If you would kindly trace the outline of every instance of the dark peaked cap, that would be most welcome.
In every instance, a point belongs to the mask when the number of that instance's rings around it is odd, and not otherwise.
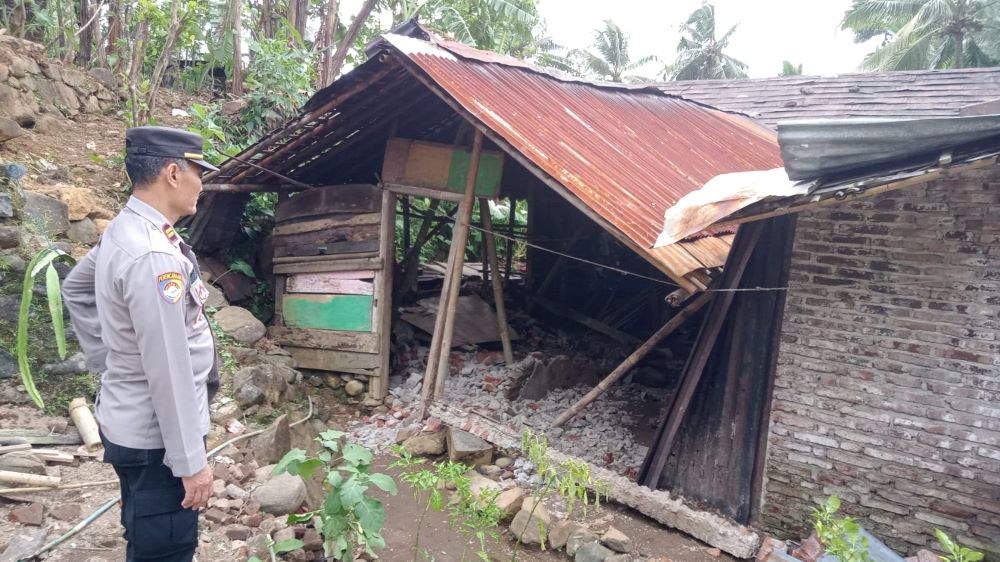
[[[202,136],[195,133],[173,128],[154,126],[143,126],[128,129],[126,133],[126,154],[186,159],[208,170],[217,171],[218,168],[204,160]]]

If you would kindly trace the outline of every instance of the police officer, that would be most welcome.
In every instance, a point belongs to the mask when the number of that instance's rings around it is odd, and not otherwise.
[[[123,210],[108,226],[101,240],[71,272],[63,284],[63,296],[91,371],[103,373],[95,410],[105,447],[104,461],[112,464],[119,477],[128,562],[191,562],[197,546],[198,509],[206,506],[211,493],[213,477],[206,459],[205,438],[210,426],[208,406],[217,383],[215,343],[202,307],[208,295],[191,248],[179,236],[173,226],[180,217],[193,214],[202,188],[201,172],[218,169],[203,160],[201,136],[189,132],[161,127],[138,127],[127,130],[125,167],[134,190]]]

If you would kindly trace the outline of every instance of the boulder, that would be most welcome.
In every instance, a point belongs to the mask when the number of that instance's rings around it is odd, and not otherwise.
[[[266,332],[264,324],[245,308],[231,306],[218,311],[214,317],[220,329],[228,336],[245,345],[252,345],[262,338]]]
[[[585,528],[571,533],[566,543],[566,551],[570,556],[574,556],[580,547],[586,544],[599,542],[599,537]]]
[[[40,224],[50,236],[57,236],[66,232],[70,226],[68,215],[68,208],[65,203],[57,199],[38,193],[25,191],[25,211],[30,219]]]
[[[3,109],[3,114],[7,117],[11,118],[23,127],[30,127],[34,126],[38,109],[37,103],[23,95],[18,91],[6,84],[0,84],[0,105]]]
[[[575,533],[587,531],[586,527],[580,523],[569,520],[562,520],[555,523],[552,527],[549,534],[548,539],[549,546],[554,549],[563,548],[567,544],[569,537]]]
[[[70,87],[62,83],[50,81],[42,81],[38,83],[35,93],[43,106],[60,111],[68,115],[75,115],[79,113],[80,106],[80,102],[75,91]]]
[[[632,540],[626,535],[611,525],[601,538],[601,542],[606,546],[616,552],[623,553],[630,553],[633,547]]]
[[[273,476],[252,492],[251,497],[254,501],[260,504],[261,511],[275,515],[285,515],[296,512],[302,505],[306,497],[306,487],[301,477],[285,473]]]
[[[533,498],[526,498],[522,504],[522,508],[515,516],[510,526],[510,530],[519,541],[525,544],[542,545],[543,534],[548,535],[548,528],[551,520],[546,509],[541,505],[532,510],[534,503]]]
[[[478,466],[491,463],[494,448],[488,442],[477,436],[459,429],[449,427],[447,433],[447,447],[450,460]]]
[[[206,282],[206,287],[208,290],[208,298],[205,303],[205,306],[210,308],[221,309],[229,306],[229,304],[221,290],[212,284]]]
[[[83,101],[83,112],[93,114],[103,112],[98,99],[95,95],[91,95],[86,97]]]
[[[605,562],[611,557],[615,555],[615,552],[605,547],[598,542],[590,542],[580,546],[575,553],[574,558],[574,562]]]
[[[83,87],[85,83],[85,79],[86,75],[81,71],[73,68],[64,68],[61,73],[63,82],[69,86],[74,87]]]
[[[258,404],[276,405],[281,403],[289,392],[288,379],[294,380],[295,372],[288,368],[267,364],[257,364],[242,368],[234,375],[233,386],[237,403],[243,408]]]
[[[466,474],[470,479],[470,491],[474,497],[478,499],[485,492],[489,492],[495,494],[499,494],[501,490],[500,484],[475,472],[470,472]]]
[[[50,375],[61,376],[74,375],[88,372],[85,356],[82,352],[77,352],[61,362],[43,365],[43,371]]]
[[[17,451],[0,455],[0,470],[29,474],[46,475],[46,466],[45,462],[29,451]]]
[[[14,211],[13,202],[9,193],[0,193],[0,218],[12,218],[14,215]]]
[[[65,130],[69,127],[68,121],[49,114],[43,114],[37,118],[33,130],[37,133],[49,135],[56,134]]]
[[[254,453],[254,458],[260,463],[269,464],[278,462],[291,448],[291,435],[287,415],[282,415],[274,421],[270,427],[261,434],[253,438],[249,444]]]
[[[503,470],[508,468],[514,464],[514,460],[510,457],[501,457],[496,460],[495,465],[499,468]]]
[[[21,227],[9,225],[0,226],[0,249],[4,249],[15,248],[19,246],[21,242]]]
[[[103,68],[94,68],[89,71],[90,76],[96,80],[100,84],[109,90],[117,90],[119,83],[118,79],[111,70]]]
[[[407,439],[402,443],[402,447],[412,455],[417,456],[439,455],[444,453],[446,449],[446,438],[444,430],[430,433],[419,433]]]
[[[222,113],[230,117],[238,114],[244,110],[248,106],[248,101],[244,99],[238,99],[236,100],[231,100],[224,103],[221,108]]]
[[[92,245],[98,241],[100,234],[96,225],[89,217],[82,220],[72,222],[66,234],[69,239],[79,244]]]
[[[496,498],[496,505],[508,516],[514,515],[521,510],[527,492],[523,489],[519,487],[515,487],[504,491]]]
[[[5,117],[0,117],[0,142],[5,142],[14,138],[16,138],[24,134],[24,131],[16,121]]]
[[[0,379],[11,378],[19,374],[19,367],[15,358],[5,349],[0,346]],[[0,314],[3,320],[11,321],[15,321],[18,315],[19,301],[18,297],[11,297],[4,302],[0,302]],[[13,319],[8,318],[12,315]]]

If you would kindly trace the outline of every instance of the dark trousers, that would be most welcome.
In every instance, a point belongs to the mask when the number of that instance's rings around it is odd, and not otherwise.
[[[125,530],[124,537],[127,541],[126,562],[192,562],[198,543],[198,511],[180,507],[185,494],[181,478],[174,477],[169,468],[163,465],[164,449],[135,449],[114,444],[101,435],[105,447],[104,462],[111,464],[119,477],[122,501],[121,522]]]

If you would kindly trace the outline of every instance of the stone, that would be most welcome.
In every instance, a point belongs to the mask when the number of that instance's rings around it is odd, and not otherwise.
[[[37,118],[34,126],[33,131],[37,133],[49,135],[58,133],[66,130],[69,126],[68,122],[65,120],[50,114],[43,114]]]
[[[225,488],[225,492],[230,498],[243,500],[248,499],[250,495],[247,491],[240,487],[235,484],[228,484]]]
[[[548,537],[549,546],[554,549],[559,549],[565,547],[570,536],[577,532],[586,531],[586,527],[579,522],[568,520],[560,520],[551,527]]]
[[[941,559],[933,552],[926,549],[920,549],[912,559],[916,562],[940,562]],[[907,561],[909,562],[912,558],[908,558]]]
[[[11,218],[14,216],[14,212],[13,203],[10,194],[6,193],[0,193],[0,218]]]
[[[230,402],[220,405],[211,415],[211,422],[219,424],[223,424],[230,419],[240,417],[240,406],[235,402]]]
[[[213,507],[206,510],[204,514],[205,519],[216,524],[226,524],[231,520],[231,516],[221,509],[217,507]]]
[[[279,543],[285,541],[292,540],[296,538],[296,532],[294,528],[290,527],[287,527],[276,530],[273,534],[274,542]]]
[[[62,68],[59,65],[46,63],[42,63],[40,66],[43,75],[47,78],[53,80],[60,81],[62,80],[60,68]]]
[[[19,367],[16,360],[7,350],[0,347],[0,380],[13,377],[19,374]],[[12,310],[16,319],[17,312],[17,308],[10,309]],[[6,317],[6,311],[5,309],[3,316]]]
[[[107,219],[92,219],[99,234],[103,234],[109,225],[111,221]]]
[[[225,480],[216,478],[213,482],[213,497],[222,497],[226,492],[226,484]],[[215,471],[218,472],[218,467],[223,465],[216,465]]]
[[[210,308],[221,309],[229,306],[229,304],[221,290],[217,287],[209,283],[205,283],[208,290],[208,298],[205,303],[205,306]]]
[[[306,497],[306,487],[301,477],[284,473],[272,477],[251,493],[252,499],[260,504],[261,511],[276,515],[285,515],[296,512],[302,505]]]
[[[0,554],[0,560],[7,562],[12,562],[24,559],[31,559],[45,544],[47,533],[45,529],[39,529],[29,530],[22,528],[15,528],[9,542],[6,547]]]
[[[324,376],[324,381],[327,386],[332,389],[337,389],[343,386],[343,381],[338,375],[332,374],[328,374]]]
[[[345,391],[349,396],[356,397],[363,393],[365,390],[365,384],[357,380],[353,380],[347,383],[346,383],[344,387]]]
[[[501,490],[500,484],[473,471],[470,471],[467,475],[470,479],[470,490],[474,497],[478,498],[487,490],[494,494],[499,494]]]
[[[566,553],[574,557],[579,548],[586,544],[599,542],[599,537],[585,528],[571,533],[566,543]]]
[[[478,466],[492,462],[493,446],[481,438],[456,428],[449,427],[447,433],[447,447],[450,460]]]
[[[93,245],[98,241],[100,234],[96,225],[90,218],[84,218],[83,220],[72,222],[66,234],[69,239],[77,243],[87,245]]]
[[[42,104],[46,107],[57,110],[71,116],[79,113],[80,103],[76,93],[73,88],[61,83],[49,81],[42,81],[38,83],[35,93]]]
[[[243,99],[239,99],[235,100],[231,100],[224,103],[221,108],[222,113],[228,116],[233,116],[238,114],[246,108],[248,104],[247,100]]]
[[[605,562],[632,562],[632,557],[627,554],[616,554],[606,558]]]
[[[304,543],[302,548],[308,551],[319,551],[323,549],[323,541],[321,536],[317,529],[313,528],[307,528],[302,538],[303,543]]]
[[[0,105],[3,109],[4,115],[14,120],[22,127],[30,127],[34,126],[38,109],[38,104],[7,84],[0,84]]]
[[[41,226],[51,236],[57,236],[63,234],[69,229],[68,208],[66,204],[58,199],[37,193],[25,191],[25,210],[29,218]]]
[[[266,354],[261,357],[261,360],[265,363],[290,369],[294,369],[297,365],[296,361],[290,356]]]
[[[62,81],[66,84],[73,87],[83,87],[85,83],[85,75],[82,71],[72,68],[64,68],[61,73],[62,75]]]
[[[50,375],[61,376],[69,376],[88,372],[85,356],[82,352],[77,352],[59,363],[43,365],[43,371]]]
[[[235,524],[228,526],[225,530],[225,536],[231,540],[247,541],[250,536],[250,531],[249,527],[244,525]]]
[[[20,247],[21,242],[21,228],[17,226],[8,225],[0,226],[0,249],[7,249]]]
[[[613,551],[603,546],[597,542],[591,542],[580,546],[574,556],[574,562],[605,562],[614,555]]]
[[[41,526],[44,519],[44,506],[40,503],[32,503],[28,505],[16,508],[10,510],[9,517],[11,521],[25,525]]]
[[[258,358],[259,354],[257,350],[255,349],[243,347],[230,347],[229,350],[235,360],[241,364],[247,364],[252,362]]]
[[[119,81],[115,74],[111,70],[104,68],[94,68],[89,71],[90,76],[96,80],[100,84],[109,90],[117,90],[119,86]]]
[[[45,475],[46,463],[30,451],[16,451],[0,455],[0,470],[28,474]]]
[[[601,537],[601,542],[606,546],[612,550],[619,553],[630,553],[633,548],[633,544],[631,538],[626,535],[615,527],[611,526]]]
[[[15,55],[11,57],[8,66],[10,75],[16,78],[23,78],[26,74],[26,69],[27,63],[25,59],[19,56]]]
[[[542,545],[542,532],[547,534],[548,522],[545,518],[541,517],[541,513],[542,509],[536,509],[532,515],[527,509],[522,508],[515,516],[510,525],[510,531],[522,544]]]
[[[755,557],[756,562],[767,562],[773,559],[778,560],[781,554],[787,554],[788,547],[784,541],[771,537],[765,537],[762,542]],[[938,562],[935,556],[934,560],[919,562]],[[775,553],[779,554],[772,556]]]
[[[5,142],[23,135],[24,131],[18,123],[12,119],[5,117],[0,117],[0,142]]]
[[[288,392],[288,377],[294,378],[295,372],[283,367],[266,364],[259,364],[241,368],[234,376],[232,387],[236,389],[234,397],[239,405],[244,408],[253,405],[277,405],[283,402]]]
[[[253,537],[247,542],[247,551],[248,557],[255,557],[261,560],[270,560],[270,547],[272,543],[271,537],[266,534],[261,534]]]
[[[277,463],[291,448],[291,434],[287,415],[282,415],[275,420],[267,430],[252,439],[249,446],[254,453],[254,457],[258,462],[268,464]]]
[[[228,336],[240,343],[251,346],[265,336],[266,329],[263,323],[247,310],[240,307],[230,306],[216,312],[214,317],[220,329]]]
[[[790,554],[795,558],[804,562],[814,562],[822,556],[825,549],[821,541],[816,536],[814,531],[800,544],[798,548],[792,550]]]
[[[311,559],[304,549],[300,548],[289,552],[285,555],[286,559],[290,562],[307,562]]]
[[[721,549],[713,547],[706,550],[707,553],[711,556],[716,558],[721,557]]]
[[[519,487],[515,487],[501,492],[495,501],[498,507],[508,516],[512,516],[521,510],[527,492],[523,489]]]
[[[82,109],[84,113],[89,113],[93,114],[102,112],[99,100],[96,96],[92,95],[86,97],[83,101],[83,107]]]
[[[514,460],[509,457],[500,457],[495,461],[495,465],[501,469],[506,469],[514,464]]]
[[[402,443],[402,447],[412,455],[417,456],[440,455],[446,451],[446,436],[444,430],[432,433],[421,432],[407,439]]]

